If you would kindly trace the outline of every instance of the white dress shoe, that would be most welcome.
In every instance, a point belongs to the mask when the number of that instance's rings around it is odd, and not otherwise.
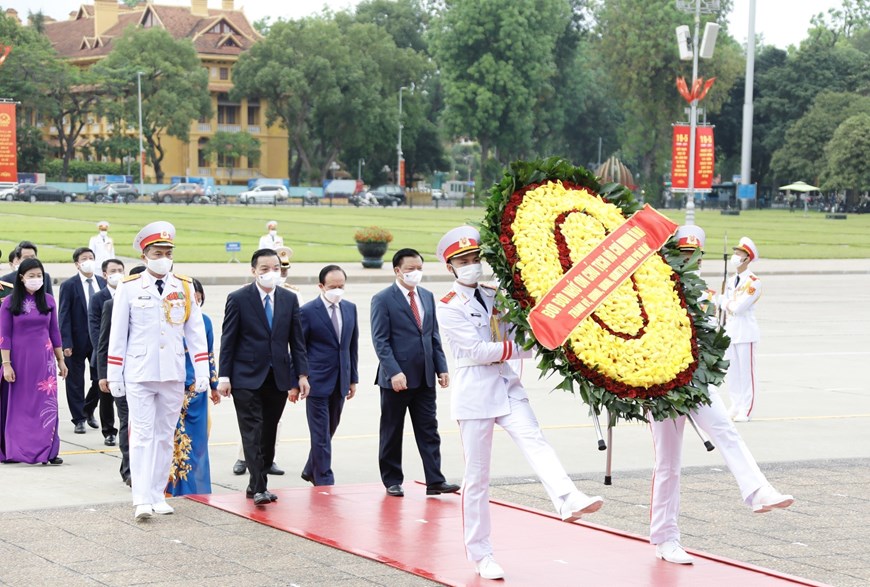
[[[480,576],[481,578],[495,580],[504,578],[504,570],[494,559],[491,554],[486,556],[476,563],[476,571]]]
[[[754,513],[765,513],[777,509],[783,509],[788,507],[793,504],[794,500],[793,496],[781,494],[771,486],[768,485],[757,490],[753,495],[751,501],[751,506]]]
[[[138,521],[147,519],[151,518],[153,514],[151,505],[146,504],[136,506],[134,514],[134,519]]]
[[[603,506],[603,499],[599,496],[590,497],[579,491],[571,495],[562,505],[560,512],[563,521],[568,522],[572,522],[580,519],[582,515],[596,512]]]
[[[157,503],[151,505],[155,514],[162,515],[174,514],[174,508],[165,501]]]
[[[747,415],[738,414],[740,415],[736,415],[731,419],[735,422],[749,422],[751,418]]]
[[[673,540],[662,543],[656,546],[656,557],[665,561],[677,564],[693,564],[694,560],[691,556],[687,554],[678,541]]]

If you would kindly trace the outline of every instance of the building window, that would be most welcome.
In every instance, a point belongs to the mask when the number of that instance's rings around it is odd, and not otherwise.
[[[241,116],[239,103],[230,101],[227,92],[220,92],[217,99],[218,105],[217,111],[218,117],[218,124],[228,124],[235,125],[240,124],[240,120]]]
[[[217,78],[218,74],[218,68],[213,66],[210,69],[210,76],[212,79]]]
[[[205,168],[210,167],[211,163],[205,155],[204,150],[207,145],[208,145],[209,139],[205,138],[200,138],[198,142],[198,167]]]
[[[247,111],[247,124],[250,126],[256,126],[260,124],[260,109],[259,104],[253,104],[249,103]]]
[[[152,28],[155,24],[153,13],[151,10],[148,10],[144,16],[142,22],[142,28]]]
[[[208,30],[208,33],[218,34],[235,33],[237,32],[225,21],[221,21],[215,25],[215,26]]]
[[[221,67],[219,70],[219,79],[224,81],[229,80],[229,68],[225,67]]]
[[[234,168],[238,167],[236,158],[225,155],[218,152],[217,163],[218,167],[230,168]]]

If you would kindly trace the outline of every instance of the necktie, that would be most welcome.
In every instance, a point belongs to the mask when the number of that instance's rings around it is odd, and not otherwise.
[[[86,281],[88,285],[88,295],[86,301],[86,306],[90,307],[89,306],[90,299],[94,294],[95,293],[93,285],[93,278],[87,278]]]
[[[265,308],[264,306],[266,318],[270,329],[272,328],[273,318],[273,313],[271,301],[269,294],[265,298]]]
[[[418,329],[422,330],[422,322],[420,316],[418,307],[415,300],[415,291],[411,290],[413,291],[409,291],[410,307],[415,320],[418,327]]]
[[[735,281],[735,289],[739,284],[740,280],[740,276],[738,275],[737,274]]]
[[[474,294],[475,298],[484,310],[488,311],[487,305],[486,304],[479,289],[475,288],[475,290]]]
[[[330,304],[330,315],[331,321],[335,331],[336,335],[340,340],[341,333],[340,332],[340,326],[337,313],[337,304]]]
[[[162,297],[164,283],[163,280],[159,279],[155,282],[157,287],[159,295],[161,295]]]

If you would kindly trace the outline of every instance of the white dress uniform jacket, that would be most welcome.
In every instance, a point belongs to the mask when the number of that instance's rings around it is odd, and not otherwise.
[[[140,382],[185,382],[185,339],[187,344],[197,378],[209,376],[208,351],[204,324],[200,308],[193,297],[193,285],[189,277],[170,274],[164,276],[163,295],[158,293],[156,278],[146,272],[128,278],[118,286],[115,296],[108,352],[107,379],[111,381]]]
[[[509,397],[516,399],[527,399],[527,394],[520,382],[519,365],[515,366],[511,359],[531,358],[534,352],[524,350],[515,343],[507,325],[498,320],[497,310],[493,310],[492,314],[480,306],[474,295],[475,288],[465,286],[455,281],[451,292],[437,303],[436,312],[442,336],[448,341],[456,362],[456,368],[451,387],[451,417],[456,420],[494,418],[510,413]],[[494,308],[494,298],[497,292],[492,288],[481,284],[479,290],[489,306]]]
[[[259,249],[276,249],[285,245],[282,237],[278,235],[273,236],[267,233],[267,234],[260,237],[259,244]]]
[[[731,339],[732,343],[745,343],[758,342],[760,338],[760,332],[755,315],[755,305],[762,293],[761,280],[753,273],[747,269],[743,273],[729,277],[724,294],[719,301],[719,305],[726,313],[727,317],[725,329]]]
[[[112,238],[107,234],[100,233],[90,238],[89,243],[89,248],[94,252],[96,269],[97,274],[101,274],[101,267],[103,262],[107,260],[115,257],[114,243]]]

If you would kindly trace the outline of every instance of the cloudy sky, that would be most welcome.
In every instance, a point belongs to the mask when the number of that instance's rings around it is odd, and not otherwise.
[[[805,37],[812,16],[829,8],[841,6],[842,0],[815,0],[798,2],[794,0],[756,0],[756,32],[763,35],[766,43],[784,48],[791,44],[796,44]],[[235,0],[236,7],[241,7],[252,21],[265,17],[292,19],[318,12],[325,6],[335,11],[356,5],[357,0],[286,0],[280,3],[273,0]],[[0,0],[0,5],[4,9],[14,6],[23,18],[28,12],[40,10],[57,19],[67,19],[70,12],[79,6],[78,2],[65,0]],[[729,30],[740,43],[745,42],[748,29],[748,14],[750,0],[734,0],[734,9],[729,18]],[[189,5],[191,0],[156,0],[155,4]],[[209,6],[217,8],[221,5],[220,0],[209,0]]]

